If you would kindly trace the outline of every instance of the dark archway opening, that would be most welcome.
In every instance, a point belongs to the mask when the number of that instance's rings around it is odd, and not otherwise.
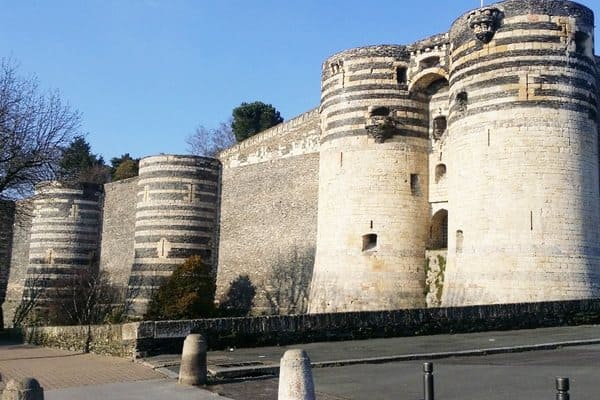
[[[431,250],[447,249],[448,243],[448,210],[442,209],[435,213],[432,218],[430,227],[429,248]]]

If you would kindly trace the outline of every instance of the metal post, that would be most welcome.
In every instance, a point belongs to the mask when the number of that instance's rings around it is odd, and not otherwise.
[[[424,396],[424,400],[434,400],[434,384],[433,367],[433,363],[429,362],[425,362],[423,365],[423,382]]]
[[[556,377],[556,389],[557,391],[556,396],[556,400],[569,400],[570,398],[569,391],[570,387],[569,378],[565,377]]]

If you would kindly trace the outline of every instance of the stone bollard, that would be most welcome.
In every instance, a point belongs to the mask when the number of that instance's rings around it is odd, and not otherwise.
[[[280,363],[278,400],[315,400],[315,396],[310,359],[305,351],[300,349],[295,349],[286,351],[283,356]]]
[[[206,384],[207,376],[207,345],[203,336],[199,334],[189,334],[184,341],[179,376],[179,383],[189,385],[202,385]]]
[[[7,383],[2,395],[2,400],[44,400],[44,394],[43,389],[37,380],[33,378],[24,378],[19,381],[12,379]]]

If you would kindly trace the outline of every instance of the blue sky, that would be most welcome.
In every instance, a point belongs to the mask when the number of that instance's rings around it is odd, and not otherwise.
[[[63,98],[83,114],[83,130],[94,151],[107,159],[127,152],[137,157],[161,153],[186,153],[185,138],[199,125],[212,127],[229,118],[232,109],[241,103],[259,100],[273,104],[286,120],[319,104],[320,63],[331,54],[352,47],[375,44],[405,44],[448,29],[453,20],[468,10],[479,6],[479,0],[381,1],[335,0],[88,0],[1,0],[3,18],[0,27],[0,54],[18,60],[22,74],[36,74],[43,87],[60,89]],[[600,15],[600,0],[586,0],[585,4]]]

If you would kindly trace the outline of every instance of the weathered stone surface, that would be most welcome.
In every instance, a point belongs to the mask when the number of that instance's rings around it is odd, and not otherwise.
[[[207,380],[207,344],[203,336],[199,334],[191,334],[186,336],[183,346],[178,382],[181,384],[192,385],[196,386],[205,384]]]
[[[312,375],[312,371],[309,357],[305,350],[298,349],[293,349],[285,352],[280,362],[278,396],[278,400],[314,400],[315,396],[314,385]]]

